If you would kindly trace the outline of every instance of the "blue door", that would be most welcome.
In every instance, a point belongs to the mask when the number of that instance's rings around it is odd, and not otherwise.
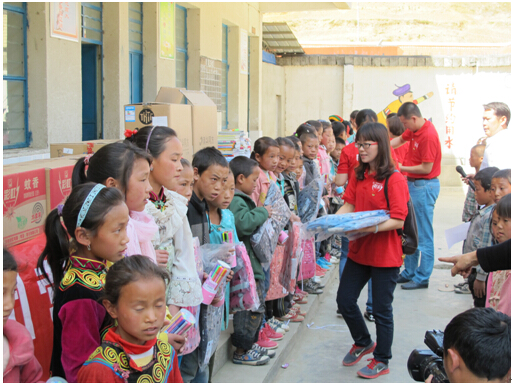
[[[97,57],[97,45],[91,44],[82,44],[82,126],[82,140],[92,140],[97,139]]]
[[[130,103],[133,104],[142,102],[142,54],[132,52],[131,51],[129,55],[130,59]]]

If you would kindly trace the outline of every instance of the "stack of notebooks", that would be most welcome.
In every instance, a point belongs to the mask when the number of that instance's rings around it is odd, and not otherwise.
[[[223,130],[218,133],[218,148],[228,161],[228,162],[235,157],[240,155],[250,157],[252,149],[250,141],[246,134],[246,132],[236,129],[234,130]]]

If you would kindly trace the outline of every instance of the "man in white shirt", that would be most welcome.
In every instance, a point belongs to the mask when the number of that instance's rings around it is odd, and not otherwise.
[[[507,128],[510,120],[510,108],[504,103],[498,102],[495,102],[484,105],[483,126],[485,133],[487,137],[486,142],[486,146],[483,159],[480,170],[489,167],[497,167],[500,169],[510,168],[510,146],[512,142],[512,136]]]

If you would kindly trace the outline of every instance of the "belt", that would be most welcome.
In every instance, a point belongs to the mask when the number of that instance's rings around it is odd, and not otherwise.
[[[431,178],[415,178],[407,177],[407,180],[413,182],[420,180],[430,180],[437,179],[437,177]]]

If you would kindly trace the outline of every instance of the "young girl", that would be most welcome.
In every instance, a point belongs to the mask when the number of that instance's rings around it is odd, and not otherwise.
[[[369,234],[350,243],[348,257],[340,282],[337,295],[338,307],[355,341],[352,348],[343,359],[343,366],[354,366],[364,355],[374,352],[374,356],[369,365],[358,371],[358,375],[365,378],[373,378],[389,373],[388,362],[391,357],[391,348],[393,336],[393,321],[392,302],[400,267],[402,263],[402,241],[396,230],[402,228],[407,214],[408,189],[405,179],[395,168],[391,155],[389,138],[385,126],[378,123],[368,123],[361,126],[356,135],[356,147],[359,152],[360,162],[354,171],[344,196],[345,203],[337,214],[375,210],[389,210],[390,219],[378,225],[358,230]],[[373,342],[357,303],[361,291],[371,277],[372,281],[373,309],[377,331],[377,343]],[[389,208],[386,200],[383,185],[388,178],[388,186]]]
[[[108,313],[116,322],[117,326],[109,329],[101,343],[84,364],[78,374],[77,382],[103,383],[144,382],[179,383],[183,382],[178,366],[178,359],[175,349],[161,338],[157,338],[164,323],[166,307],[166,284],[170,278],[166,270],[156,265],[140,254],[125,258],[111,267],[107,273],[102,302]]]
[[[127,246],[127,255],[141,254],[150,258],[153,262],[157,263],[157,255],[151,241],[158,229],[153,217],[143,211],[152,190],[149,180],[151,157],[145,152],[130,143],[116,142],[100,148],[92,157],[80,158],[74,167],[72,180],[74,186],[87,182],[101,183],[108,187],[116,187],[124,193],[130,217],[127,228],[127,233],[130,240]],[[158,253],[158,262],[166,266],[167,256]],[[85,174],[85,168],[88,164],[87,174]]]
[[[168,127],[156,126],[147,126],[142,128],[128,139],[138,147],[151,155],[153,159],[150,169],[149,181],[153,189],[144,210],[153,217],[159,229],[152,242],[154,247],[167,254],[167,267],[171,274],[171,279],[168,288],[167,302],[172,315],[176,314],[181,307],[196,306],[202,302],[202,294],[201,283],[196,271],[191,230],[187,217],[187,199],[174,191],[168,190],[173,187],[180,176],[183,169],[181,161],[183,151],[182,146],[174,130]]]
[[[193,169],[189,161],[183,158],[182,157],[181,162],[183,168],[180,174],[180,177],[176,179],[171,190],[176,192],[181,195],[187,199],[187,205],[190,200],[192,196],[194,181],[194,174]]]
[[[24,326],[12,319],[9,319],[14,308],[18,267],[16,262],[12,255],[5,248],[3,251],[3,383],[31,383],[38,382],[42,375],[42,368],[38,361],[34,355],[34,347],[32,338],[28,331]]]
[[[510,316],[511,312],[511,304],[510,299],[511,295],[510,278],[511,270],[503,270],[490,273],[488,279],[488,301],[485,307],[491,307]],[[492,229],[494,240],[498,243],[503,243],[511,238],[511,197],[510,193],[500,199],[496,206],[492,216]]]
[[[101,332],[112,324],[103,307],[97,301],[102,294],[105,275],[105,265],[107,261],[114,263],[124,257],[129,239],[126,232],[126,227],[129,219],[128,210],[121,192],[115,188],[107,188],[101,184],[87,183],[74,187],[64,205],[50,212],[45,224],[46,245],[37,263],[45,278],[54,286],[53,313],[53,348],[50,371],[52,376],[64,377],[68,382],[76,382],[78,371],[87,358],[101,342]],[[46,259],[51,270],[52,280],[46,274],[43,264]]]
[[[255,202],[257,207],[262,207],[264,204],[271,180],[275,182],[276,180],[274,173],[278,163],[279,151],[279,146],[275,140],[269,137],[264,137],[257,139],[254,145],[254,150],[250,157],[258,162],[260,169],[260,175],[257,182],[257,185],[251,197]]]
[[[291,162],[295,163],[296,150],[292,141],[286,138],[277,138],[276,141],[278,144],[280,150],[278,160],[278,164],[275,170],[276,182],[280,189],[282,194],[292,213],[291,221],[301,221],[298,216],[297,201],[298,191],[295,178],[290,176],[285,172],[289,169]]]

